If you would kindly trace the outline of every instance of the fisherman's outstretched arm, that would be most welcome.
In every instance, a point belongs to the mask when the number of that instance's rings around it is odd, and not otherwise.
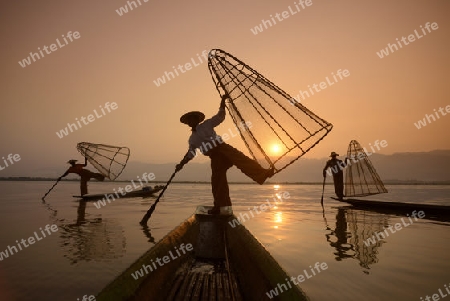
[[[224,121],[226,113],[225,110],[225,100],[229,98],[230,98],[228,94],[225,94],[222,98],[219,109],[218,113],[209,119],[203,122],[206,123],[210,123],[208,124],[212,127],[216,127],[217,126]]]
[[[349,158],[347,157],[346,156],[344,160],[344,164],[345,166],[349,165],[348,162],[350,162],[351,163]]]
[[[70,167],[61,177],[61,178],[66,176],[70,173],[71,169]]]
[[[230,98],[229,94],[227,93],[223,95],[221,100],[220,107],[218,108],[223,108],[224,110],[225,106],[225,100]]]
[[[182,169],[182,167],[195,157],[196,153],[196,148],[191,145],[190,145],[189,149],[186,153],[182,160],[181,160],[179,164],[176,165],[176,170],[177,172]]]

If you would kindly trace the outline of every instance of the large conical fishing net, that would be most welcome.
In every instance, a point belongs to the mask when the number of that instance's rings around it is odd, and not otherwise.
[[[115,180],[121,173],[125,167],[127,163],[130,153],[129,148],[125,147],[121,147],[102,144],[97,144],[86,142],[81,142],[77,144],[77,150],[103,175],[111,180]]]
[[[325,137],[332,128],[331,124],[324,120],[296,101],[287,93],[246,64],[230,54],[218,49],[212,49],[209,54],[208,64],[213,80],[220,95],[229,94],[231,99],[227,101],[226,106],[246,145],[253,158],[264,168],[274,168],[276,173],[285,168],[303,155]],[[253,126],[249,128],[243,126],[248,122]]]
[[[358,196],[364,196],[388,192],[364,150],[356,140],[352,140],[349,145],[347,154],[347,158],[349,159],[346,169],[345,182],[345,196],[349,197]]]

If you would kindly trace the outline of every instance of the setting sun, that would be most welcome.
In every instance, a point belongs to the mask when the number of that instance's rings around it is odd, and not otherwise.
[[[279,154],[281,152],[281,148],[279,144],[273,144],[270,149],[272,154]]]

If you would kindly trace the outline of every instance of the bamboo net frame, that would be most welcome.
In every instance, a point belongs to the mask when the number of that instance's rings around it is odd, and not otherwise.
[[[252,157],[264,168],[273,168],[276,174],[294,162],[310,150],[326,136],[332,129],[332,124],[326,121],[295,100],[286,92],[252,68],[234,56],[220,49],[214,49],[209,52],[208,66],[216,88],[221,96],[227,94],[231,97],[226,103],[226,107],[239,131],[240,135]],[[242,126],[251,122],[252,128]]]
[[[352,140],[349,145],[347,153],[347,158],[350,160],[346,167],[345,182],[345,197],[365,196],[383,193],[387,193],[388,192],[364,150],[356,140]]]
[[[126,165],[130,154],[130,149],[126,147],[122,147],[114,146],[103,144],[97,144],[86,142],[81,142],[77,144],[77,150],[103,175],[111,180],[115,180],[122,172]]]

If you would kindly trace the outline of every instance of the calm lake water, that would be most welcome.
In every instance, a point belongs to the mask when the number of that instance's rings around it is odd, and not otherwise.
[[[386,227],[409,220],[405,217],[355,209],[331,199],[333,188],[327,185],[325,195],[325,211],[320,204],[322,185],[271,185],[235,184],[230,186],[234,212],[238,215],[273,198],[275,193],[288,193],[290,197],[278,202],[277,206],[246,221],[245,225],[266,247],[291,276],[297,277],[317,262],[327,264],[327,269],[300,284],[311,300],[418,300],[437,293],[450,283],[450,223],[442,220],[420,219],[379,241],[368,246],[364,242],[375,233],[383,231]],[[16,241],[37,235],[42,239],[0,260],[0,300],[81,300],[84,295],[94,295],[171,230],[192,214],[198,205],[211,205],[212,198],[209,184],[171,184],[153,214],[146,229],[139,225],[140,220],[156,198],[121,199],[98,209],[91,203],[80,203],[71,196],[79,193],[79,184],[75,182],[61,182],[42,203],[41,198],[54,182],[0,182],[1,197],[0,226],[0,252],[6,252],[14,246],[18,249]],[[389,194],[374,196],[370,199],[418,203],[450,204],[450,186],[388,186]],[[118,182],[93,183],[89,185],[90,193],[103,193],[129,184]],[[43,237],[41,230],[47,225],[56,224],[59,230]]]

